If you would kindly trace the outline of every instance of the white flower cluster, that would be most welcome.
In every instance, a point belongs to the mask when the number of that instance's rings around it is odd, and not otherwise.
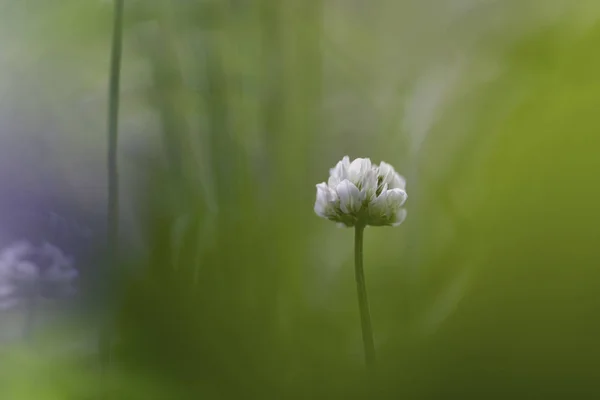
[[[323,182],[317,185],[317,194],[314,209],[317,215],[348,227],[359,225],[384,226],[396,226],[402,223],[406,216],[406,210],[402,208],[407,198],[407,194],[405,190],[406,183],[404,178],[396,172],[392,166],[384,162],[379,165],[374,164],[367,158],[358,158],[350,162],[349,157],[345,156],[334,168],[330,169],[330,176],[327,183]]]
[[[68,257],[57,247],[47,243],[37,248],[28,242],[23,241],[14,243],[0,251],[0,308],[11,308],[22,300],[33,296],[60,297],[74,293],[73,283],[79,274],[73,266],[72,260]]]

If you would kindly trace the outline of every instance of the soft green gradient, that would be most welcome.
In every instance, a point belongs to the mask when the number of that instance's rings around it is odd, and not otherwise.
[[[127,1],[122,98],[122,162],[125,232],[136,232],[140,249],[125,249],[117,314],[114,380],[98,383],[94,355],[50,357],[45,352],[10,348],[11,358],[1,361],[0,390],[9,386],[14,399],[79,399],[80,390],[93,395],[109,382],[114,399],[304,399],[593,398],[600,394],[597,385],[599,350],[600,214],[597,177],[600,166],[600,24],[600,5],[593,1],[426,1],[322,2],[318,0],[204,1]],[[84,183],[104,179],[105,97],[110,37],[110,3],[66,1],[35,13],[13,6],[13,16],[29,22],[15,27],[26,52],[7,53],[2,62],[29,65],[23,85],[11,84],[15,104],[27,105],[35,86],[37,107],[22,112],[40,125],[57,120],[48,149],[59,182],[66,182],[75,197],[103,207],[103,182],[92,197]],[[327,179],[328,169],[345,155],[389,162],[408,179],[407,221],[398,228],[366,228],[364,242],[365,271],[378,360],[377,385],[366,386],[353,269],[353,232],[314,216],[315,184]],[[77,335],[67,330],[46,340],[63,342]],[[46,51],[55,55],[48,64],[33,56]],[[91,99],[81,111],[73,111],[83,98]],[[34,19],[50,29],[43,35]],[[50,3],[31,0],[29,6]]]

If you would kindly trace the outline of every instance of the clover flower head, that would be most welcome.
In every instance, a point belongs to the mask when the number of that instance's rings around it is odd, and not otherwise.
[[[330,169],[330,175],[328,181],[316,185],[317,192],[314,210],[317,215],[348,227],[359,225],[384,226],[396,226],[402,223],[406,216],[406,210],[402,208],[407,198],[405,179],[395,171],[392,166],[382,161],[379,165],[373,164],[369,158],[358,158],[352,161],[346,155],[334,168]]]
[[[79,272],[74,268],[72,259],[64,254],[61,249],[51,244],[47,243],[37,247],[25,241],[21,241],[12,244],[0,250],[0,309],[10,308],[27,298],[38,295],[51,298],[59,298],[75,294],[74,284]]]

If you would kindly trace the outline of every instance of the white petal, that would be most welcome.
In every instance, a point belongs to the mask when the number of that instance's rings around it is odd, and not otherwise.
[[[394,219],[393,223],[392,221],[392,226],[397,226],[403,223],[406,218],[407,214],[407,210],[405,209],[401,209],[395,214]]]
[[[30,253],[33,249],[30,243],[25,241],[20,241],[22,242],[17,242],[7,247],[2,250],[1,258],[6,262],[10,264],[15,262],[21,259]]]
[[[384,191],[377,197],[372,200],[369,204],[369,214],[373,216],[379,217],[385,215],[385,211],[387,207],[387,201],[386,203],[387,196],[387,192]]]
[[[352,183],[358,184],[362,179],[367,172],[371,170],[371,160],[367,158],[358,158],[353,160],[348,169],[348,178]]]
[[[401,189],[391,189],[389,190],[383,190],[379,196],[372,200],[369,204],[369,215],[370,217],[369,224],[377,226],[400,224],[403,220],[405,211],[401,207],[404,203],[407,197],[406,192]]]
[[[335,193],[325,183],[321,183],[316,185],[317,189],[316,202],[315,200],[314,210],[316,214],[327,219],[331,200],[335,197]]]
[[[325,204],[319,202],[315,202],[314,208],[314,212],[319,216],[325,218],[327,218],[327,208]]]
[[[340,177],[336,175],[331,175],[328,180],[327,184],[331,189],[335,189],[335,188],[341,181]]]
[[[343,180],[348,178],[348,170],[350,166],[349,156],[344,156],[342,160],[338,162],[334,168],[330,169],[330,176],[337,180],[338,184]]]
[[[387,206],[395,210],[401,207],[405,202],[407,198],[407,194],[404,190],[397,188],[388,190],[386,193],[387,195]]]
[[[360,200],[360,192],[356,186],[353,183],[346,179],[341,182],[336,188],[336,191],[339,197],[340,203],[340,207],[343,212],[347,214],[352,214],[358,212],[360,209],[362,204]]]
[[[39,273],[38,268],[34,263],[24,261],[26,262],[20,262],[14,265],[14,276],[19,279],[33,279],[37,278]]]
[[[361,182],[361,199],[362,201],[366,200],[370,201],[374,196],[376,192],[377,188],[377,171],[372,168],[366,172],[363,176]]]
[[[378,168],[379,176],[383,177],[384,178],[391,174],[393,174],[394,170],[394,169],[391,165],[387,163],[382,161],[379,166]]]
[[[77,278],[78,272],[73,268],[63,269],[55,267],[45,271],[43,278],[48,281],[56,282],[61,283],[67,283]]]
[[[391,183],[393,176],[395,172],[394,168],[389,164],[386,163],[382,161],[379,166],[378,169],[378,176],[382,178],[382,183]]]
[[[406,182],[405,178],[401,175],[397,173],[394,173],[393,179],[391,185],[392,188],[398,188],[404,190],[405,190],[406,186]]]
[[[405,189],[406,183],[405,179],[395,171],[391,165],[384,162],[382,162],[378,168],[378,174],[381,179],[381,183],[387,183],[389,188],[394,188]]]

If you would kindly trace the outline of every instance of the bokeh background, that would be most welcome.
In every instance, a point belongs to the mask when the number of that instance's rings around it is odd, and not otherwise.
[[[4,247],[17,240],[52,243],[74,258],[79,277],[76,297],[38,300],[33,326],[28,303],[0,311],[0,398],[9,400],[92,399],[304,399],[597,398],[600,394],[600,206],[600,3],[595,0],[125,0],[119,148],[120,196],[120,254],[118,265],[106,265],[106,118],[113,2],[98,0],[19,0],[0,4],[0,239]],[[407,178],[408,218],[400,228],[368,228],[365,235],[365,266],[379,365],[372,383],[365,380],[352,257],[354,232],[314,216],[315,186],[344,155],[388,162]],[[105,320],[110,328],[110,359],[105,369],[97,342]]]

